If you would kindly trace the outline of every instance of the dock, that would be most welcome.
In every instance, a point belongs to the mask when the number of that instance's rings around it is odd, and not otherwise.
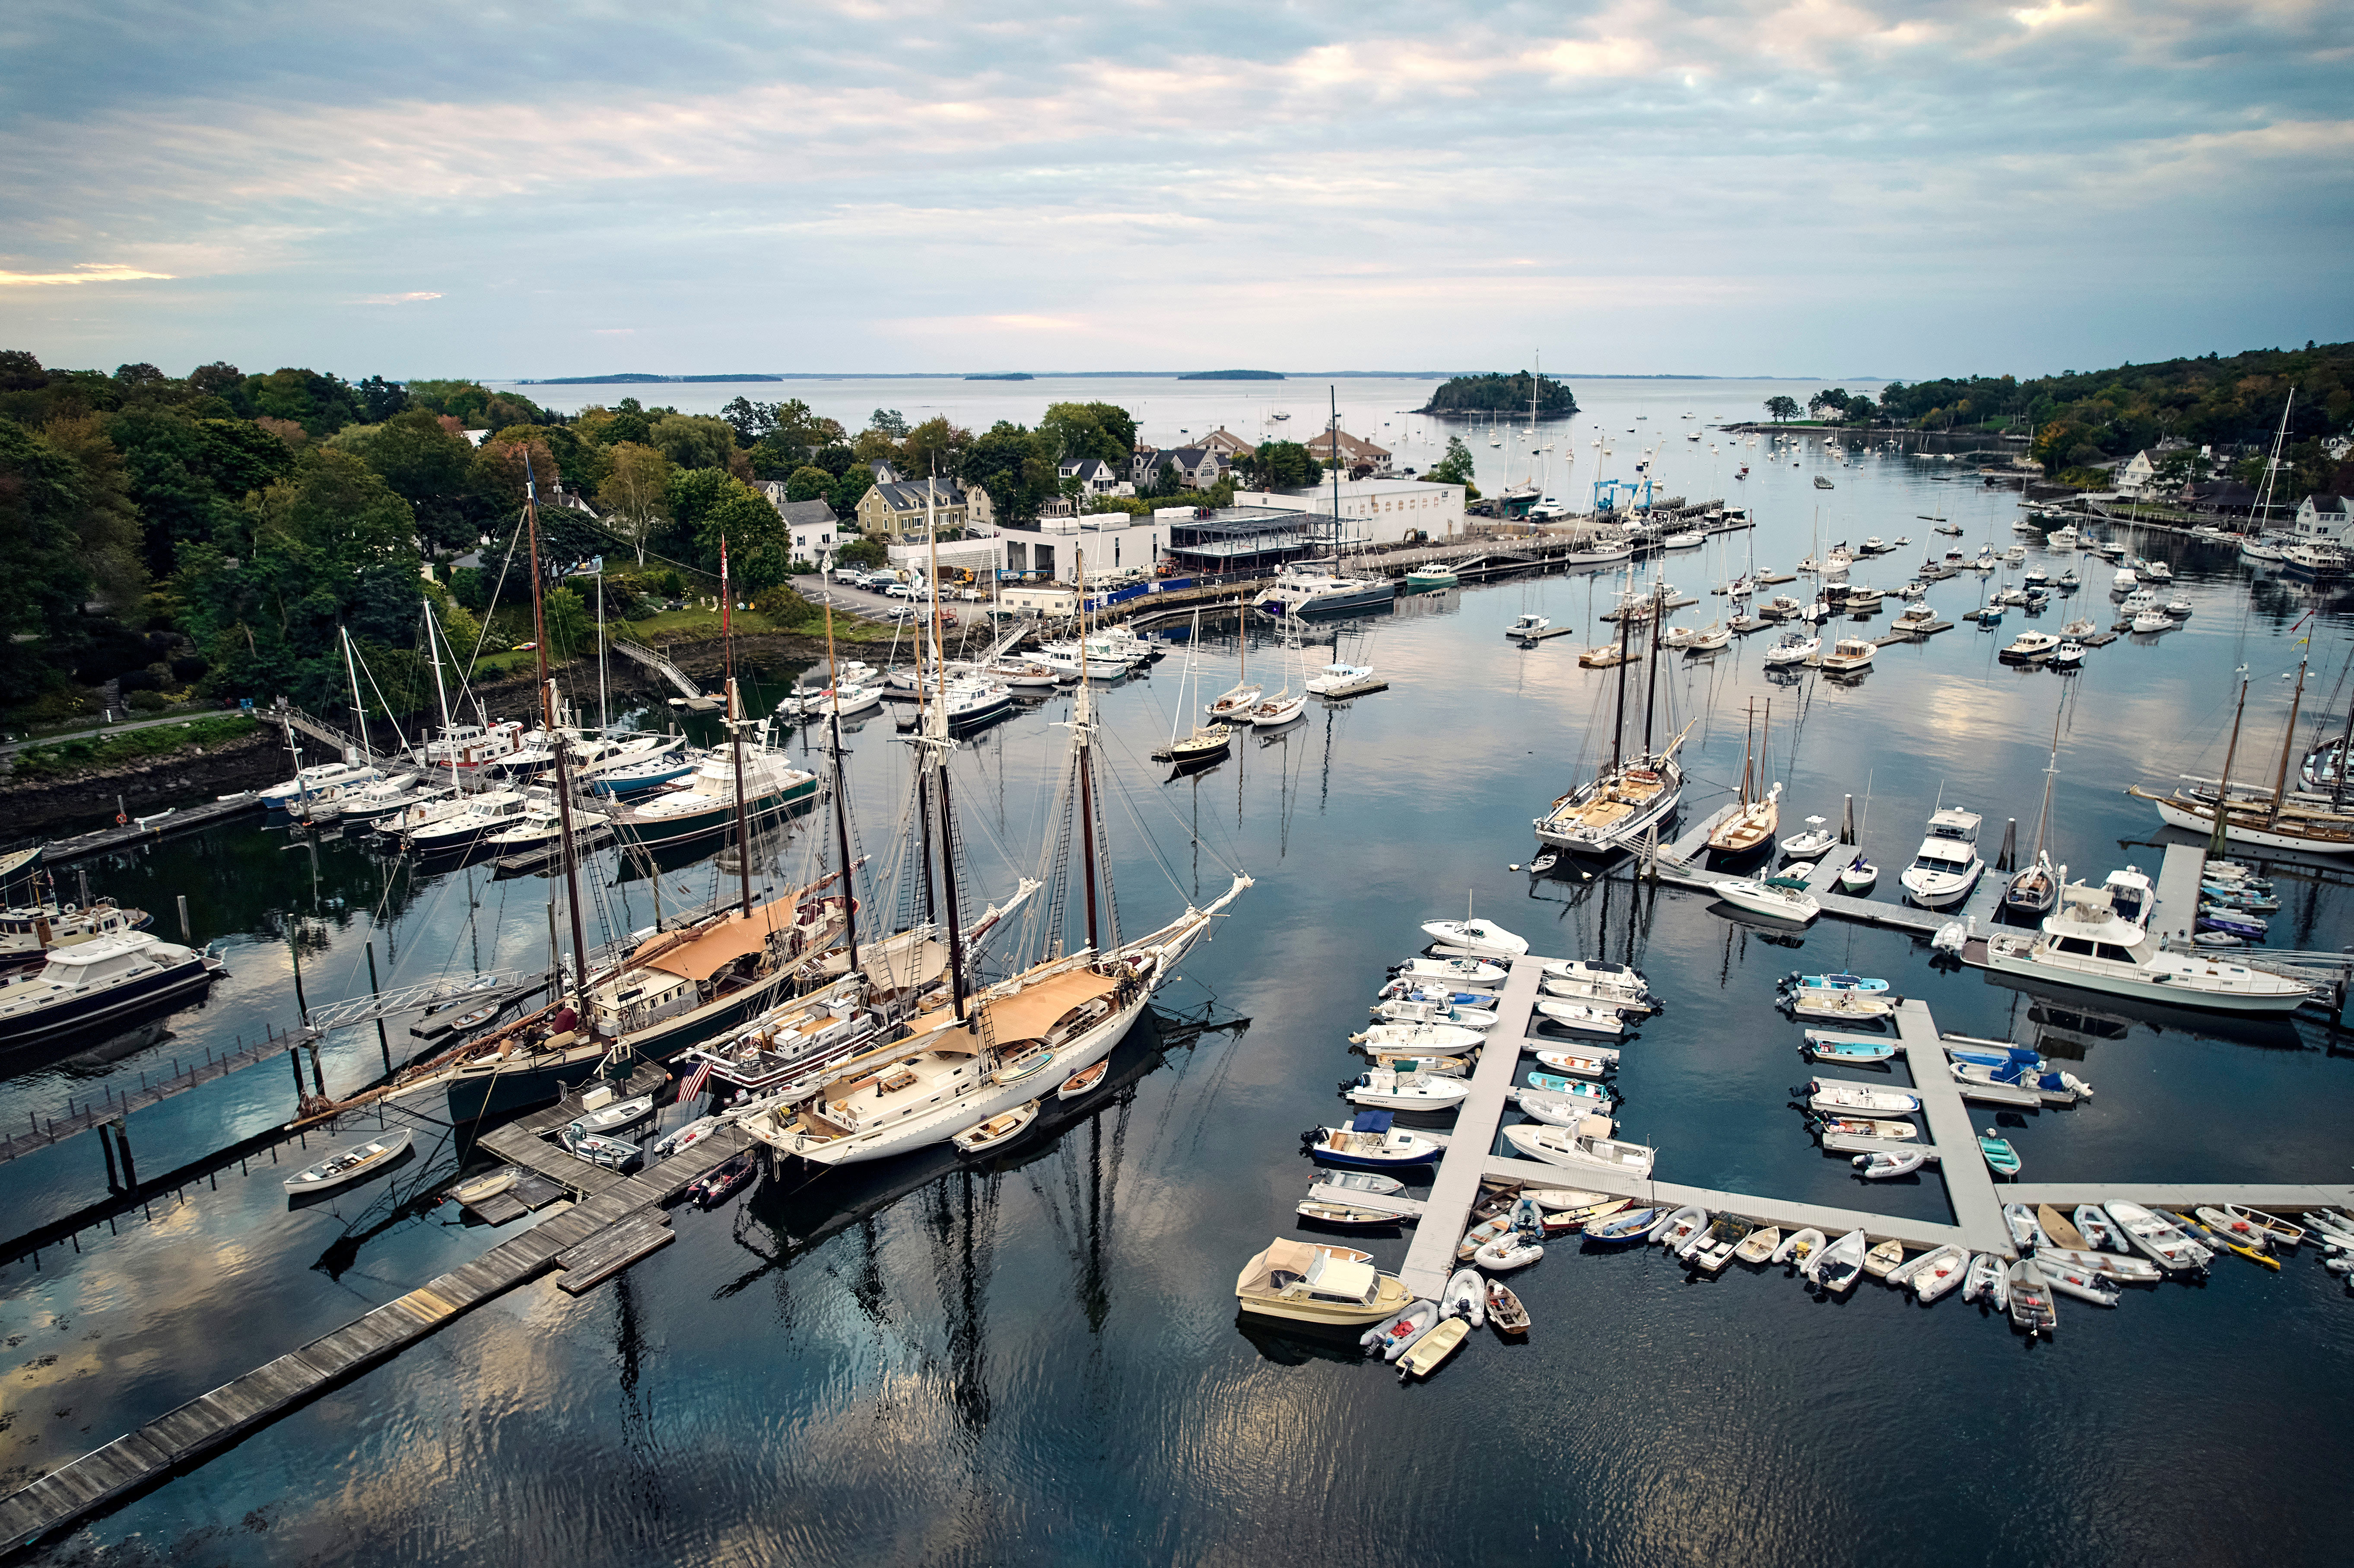
[[[199,830],[262,810],[258,794],[245,794],[135,819],[127,825],[107,828],[47,842],[42,862],[52,868],[111,852],[135,848],[182,833]]]
[[[267,1033],[257,1042],[218,1054],[207,1048],[203,1059],[186,1062],[173,1057],[173,1075],[151,1081],[145,1070],[139,1073],[139,1088],[124,1091],[107,1084],[100,1099],[79,1104],[69,1097],[66,1117],[32,1119],[28,1129],[0,1135],[0,1163],[49,1147],[97,1127],[122,1122],[133,1111],[152,1107],[229,1074],[302,1049],[315,1037],[307,1032]],[[297,1098],[304,1093],[302,1063],[297,1055],[294,1066]]]
[[[636,1176],[612,1178],[600,1191],[456,1268],[70,1462],[0,1500],[0,1542],[28,1544],[209,1457],[285,1414],[419,1342],[458,1316],[553,1268],[565,1274],[558,1287],[578,1295],[669,1243],[673,1234],[659,1206],[753,1143],[732,1125]],[[513,1125],[551,1128],[578,1113],[578,1100],[570,1098]]]
[[[1532,632],[1508,630],[1505,634],[1508,640],[1526,644],[1571,634],[1576,628],[1564,624],[1546,628]]]
[[[1543,959],[1523,956],[1511,961],[1498,1008],[1498,1022],[1482,1046],[1471,1077],[1471,1091],[1457,1109],[1457,1120],[1424,1211],[1436,1222],[1419,1226],[1399,1276],[1416,1296],[1437,1299],[1455,1268],[1455,1250],[1468,1224],[1468,1213],[1479,1196],[1483,1159],[1496,1141],[1508,1092],[1514,1085],[1543,974]]]

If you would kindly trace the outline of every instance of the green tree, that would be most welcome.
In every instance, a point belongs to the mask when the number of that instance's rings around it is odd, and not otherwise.
[[[910,429],[903,441],[900,461],[904,471],[913,479],[935,473],[947,480],[960,476],[963,458],[973,439],[970,430],[952,425],[945,417],[936,417]]]
[[[880,541],[861,536],[849,539],[841,544],[835,553],[836,563],[867,569],[876,569],[887,565],[888,548]]]
[[[733,469],[737,455],[733,428],[723,418],[666,413],[654,420],[647,440],[675,466],[684,469]]]
[[[594,641],[594,625],[578,590],[563,586],[543,595],[543,618],[549,652],[553,658],[568,659]]]
[[[1472,482],[1476,466],[1474,455],[1459,435],[1450,437],[1447,450],[1440,459],[1426,471],[1425,477],[1436,482],[1469,485]]]
[[[1797,418],[1803,409],[1796,399],[1787,395],[1776,395],[1764,400],[1764,408],[1776,423]]]
[[[134,535],[112,540],[129,503],[125,481],[86,467],[71,442],[56,440],[53,429],[36,433],[12,419],[0,418],[0,569],[9,588],[0,601],[0,673],[8,702],[24,702],[69,676],[88,632],[81,609],[96,580],[85,541],[98,539],[102,546],[135,550]]]
[[[330,445],[355,452],[415,510],[420,533],[437,548],[462,551],[479,533],[469,481],[476,452],[465,438],[447,429],[434,413],[419,407],[400,412],[379,425],[349,427],[333,438]]]
[[[1060,462],[1092,457],[1124,469],[1133,454],[1136,423],[1124,408],[1104,402],[1049,404],[1038,429],[1054,444],[1054,454]]]
[[[837,518],[847,520],[854,517],[859,502],[875,483],[872,471],[863,466],[850,466],[833,483],[827,493],[827,499]]]
[[[674,472],[669,460],[656,449],[634,442],[620,442],[606,449],[610,470],[598,490],[598,499],[607,508],[615,529],[634,550],[638,563],[643,566],[648,544],[671,519],[668,490]]]
[[[690,539],[699,566],[716,571],[721,538],[727,540],[732,562],[762,543],[786,544],[782,517],[762,494],[732,475],[712,468],[674,473],[666,495],[676,532]]]
[[[908,434],[909,427],[904,415],[897,409],[884,409],[877,408],[870,418],[869,429],[883,435],[895,441],[902,440]]]
[[[762,542],[745,550],[739,557],[731,550],[731,565],[736,586],[749,595],[783,585],[790,576],[790,563],[786,549],[775,542]]]
[[[1002,521],[1019,524],[1035,520],[1046,500],[1059,493],[1056,453],[1052,436],[1002,420],[975,440],[965,459],[964,482],[982,487],[990,496],[995,514]]]
[[[835,483],[835,477],[822,469],[812,466],[805,466],[794,471],[787,481],[787,499],[792,503],[823,498]]]

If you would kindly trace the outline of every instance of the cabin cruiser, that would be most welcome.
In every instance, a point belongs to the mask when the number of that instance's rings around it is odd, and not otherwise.
[[[97,939],[144,929],[153,920],[144,910],[120,907],[111,899],[101,899],[84,908],[74,904],[45,903],[0,910],[0,966],[37,962],[53,950],[79,946]]]
[[[689,778],[676,780],[646,798],[614,811],[615,832],[650,848],[681,842],[726,830],[734,824],[738,798],[734,747],[722,746],[710,751]],[[770,814],[816,793],[817,775],[796,767],[766,744],[767,724],[763,721],[752,726],[758,734],[743,741],[742,803],[748,818]]]
[[[402,842],[419,855],[467,852],[490,834],[518,824],[526,810],[527,800],[522,790],[488,790],[461,801],[445,802],[455,809],[402,831]]]
[[[117,933],[50,952],[43,969],[0,984],[0,1045],[21,1045],[94,1029],[114,1027],[129,1017],[202,992],[224,968],[220,959],[136,931]]]
[[[1388,579],[1349,577],[1288,565],[1279,572],[1277,580],[1253,599],[1254,608],[1271,615],[1315,616],[1392,605],[1395,590]]]
[[[2060,910],[2041,923],[2041,933],[2034,938],[2005,934],[1987,938],[1988,967],[2001,972],[2173,1005],[2245,1012],[2292,1012],[2315,994],[2311,987],[2281,975],[2235,965],[2201,954],[2182,955],[2163,951],[2147,927],[2123,916],[2115,906],[2111,888],[2073,883],[2062,889]]]
[[[368,761],[358,759],[356,751],[351,759],[301,768],[293,779],[260,791],[259,799],[267,810],[283,812],[299,801],[327,795],[349,786],[361,786],[375,782],[383,777],[382,771]]]
[[[492,725],[461,725],[448,727],[440,737],[413,750],[412,759],[428,769],[473,768],[519,749],[524,743],[525,726],[515,720]]]
[[[1935,909],[1948,908],[1967,897],[1985,867],[1974,847],[1982,819],[1977,814],[1956,808],[1941,808],[1930,818],[1928,833],[1916,853],[1916,861],[1899,876],[1906,895],[1921,906]]]

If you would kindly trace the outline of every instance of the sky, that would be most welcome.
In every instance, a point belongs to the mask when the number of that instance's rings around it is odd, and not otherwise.
[[[1506,369],[1543,361],[1564,373],[1901,376],[2062,370],[2354,336],[2354,5],[2284,0],[2094,0],[2031,5],[1848,0],[1457,4],[1108,3],[1073,12],[875,0],[760,6],[249,0],[11,0],[0,26],[0,342],[61,366],[302,365],[349,376],[509,377],[605,373]]]

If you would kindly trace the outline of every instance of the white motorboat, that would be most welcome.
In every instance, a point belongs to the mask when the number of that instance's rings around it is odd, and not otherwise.
[[[1393,1110],[1443,1111],[1458,1107],[1471,1090],[1469,1081],[1460,1077],[1397,1072],[1387,1068],[1373,1068],[1361,1075],[1346,1097],[1358,1105]]]
[[[1286,566],[1274,583],[1253,599],[1254,608],[1269,615],[1305,617],[1333,614],[1394,602],[1395,588],[1387,578],[1346,577],[1301,566]]]
[[[2073,668],[2081,665],[2087,651],[2082,642],[2071,639],[2061,641],[2050,655],[2049,662],[2063,668]]]
[[[1933,1301],[1960,1286],[1968,1266],[1969,1254],[1953,1245],[1943,1245],[1905,1266],[1911,1272],[1906,1281],[1919,1301],[1925,1304]]]
[[[1546,1021],[1575,1032],[1616,1038],[1624,1033],[1624,1022],[1615,1008],[1546,998],[1536,1002],[1536,1010]]]
[[[1997,655],[2001,662],[2012,663],[2031,663],[2041,662],[2051,657],[2061,645],[2062,640],[2053,634],[2033,630],[2024,630]]]
[[[1380,1273],[1369,1263],[1341,1258],[1322,1247],[1278,1237],[1244,1266],[1235,1282],[1235,1294],[1242,1312],[1325,1325],[1373,1324],[1402,1315],[1409,1307],[1428,1308],[1428,1319],[1418,1323],[1384,1354],[1394,1356],[1434,1326],[1437,1316],[1436,1306],[1418,1302],[1395,1276]]]
[[[1615,1108],[1613,1100],[1596,1085],[1579,1082],[1560,1092],[1525,1087],[1514,1092],[1519,1109],[1534,1119],[1555,1127],[1575,1128],[1588,1116],[1611,1117]]]
[[[1869,1245],[1864,1231],[1856,1228],[1810,1255],[1803,1268],[1806,1277],[1819,1287],[1833,1294],[1844,1294],[1861,1277]]]
[[[1791,859],[1811,861],[1829,852],[1837,842],[1836,837],[1826,830],[1826,819],[1817,814],[1805,819],[1808,831],[1783,840],[1779,846],[1783,853]]]
[[[1364,1045],[1369,1050],[1395,1054],[1444,1055],[1469,1050],[1480,1044],[1484,1037],[1475,1031],[1450,1024],[1410,1024],[1379,1023],[1350,1037],[1351,1043]]]
[[[1899,876],[1905,894],[1924,908],[1943,909],[1962,902],[1974,888],[1985,866],[1976,852],[1975,842],[1981,821],[1979,815],[1956,808],[1939,808],[1929,821],[1928,833],[1917,852],[1914,863]]]
[[[1650,1148],[1576,1130],[1543,1125],[1520,1124],[1504,1128],[1506,1139],[1525,1156],[1553,1164],[1572,1167],[1598,1167],[1638,1178],[1648,1178],[1652,1172],[1657,1152]]]
[[[1852,674],[1867,669],[1876,657],[1878,644],[1868,638],[1840,638],[1835,643],[1831,652],[1819,654],[1819,666],[1828,674]]]
[[[1425,922],[1420,928],[1451,956],[1461,956],[1511,959],[1527,955],[1530,944],[1526,939],[1489,920],[1467,917],[1463,920],[1436,920]]]
[[[1810,1108],[1833,1115],[1859,1114],[1869,1117],[1904,1116],[1920,1112],[1923,1104],[1917,1096],[1895,1090],[1881,1090],[1846,1083],[1816,1079],[1808,1085]]]
[[[1450,1001],[1412,997],[1398,997],[1378,1001],[1369,1011],[1381,1022],[1410,1024],[1450,1024],[1477,1031],[1492,1029],[1499,1021],[1491,999],[1489,1007],[1458,1004]]]
[[[1505,966],[1469,958],[1425,956],[1416,958],[1392,969],[1394,974],[1453,981],[1465,984],[1485,985],[1500,983],[1508,977]]]
[[[1543,962],[1543,973],[1547,979],[1581,982],[1593,987],[1614,987],[1638,996],[1648,996],[1649,989],[1646,978],[1632,967],[1605,960],[1583,959],[1547,959]]]
[[[1568,1052],[1541,1051],[1535,1054],[1540,1064],[1554,1073],[1597,1079],[1610,1071],[1615,1060],[1615,1053],[1608,1056],[1597,1056]],[[1537,1075],[1532,1075],[1532,1082],[1535,1081]]]
[[[164,941],[145,931],[125,930],[48,950],[44,968],[0,983],[0,1045],[22,1044],[112,1026],[205,991],[224,968],[221,960],[205,952]]]
[[[1767,666],[1778,667],[1804,664],[1817,657],[1821,650],[1821,639],[1818,636],[1809,637],[1796,631],[1784,634],[1764,655],[1764,662]]]
[[[2214,1253],[2198,1243],[2178,1226],[2142,1205],[2124,1201],[2112,1201],[2105,1205],[2106,1213],[2132,1245],[2161,1267],[2177,1272],[2202,1271],[2213,1261]]]
[[[1304,689],[1310,694],[1320,697],[1337,698],[1378,689],[1387,683],[1379,680],[1373,668],[1336,662],[1326,666],[1304,682]]]
[[[2152,1283],[2163,1277],[2163,1270],[2147,1258],[2087,1248],[2039,1246],[2037,1255],[2040,1260],[2122,1282]]]
[[[1533,639],[1552,628],[1550,618],[1532,612],[1524,612],[1507,629],[1505,634],[1508,639],[1522,641]]]
[[[1809,923],[1821,912],[1819,901],[1804,891],[1775,885],[1760,879],[1730,879],[1712,884],[1712,891],[1724,902],[1769,918],[1802,925]]]
[[[2203,953],[2179,954],[2164,950],[2145,926],[2118,914],[2114,888],[2076,883],[2062,887],[2060,910],[2042,921],[2040,936],[1997,934],[1987,939],[1987,964],[1992,969],[2084,989],[2158,1001],[2161,1004],[2246,1012],[2288,1013],[2299,1008],[2314,993],[2307,984],[2272,972],[2227,963]]]

